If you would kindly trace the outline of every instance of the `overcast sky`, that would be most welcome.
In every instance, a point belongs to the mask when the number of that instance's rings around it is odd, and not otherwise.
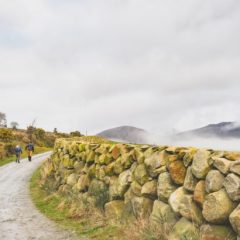
[[[240,0],[33,0],[0,0],[0,111],[7,113],[8,122],[17,121],[23,129],[36,117],[38,126],[51,130],[55,127],[63,131],[79,130],[83,132],[95,133],[108,128],[123,125],[130,125],[143,128],[155,133],[171,132],[174,130],[181,131],[223,121],[240,121]]]

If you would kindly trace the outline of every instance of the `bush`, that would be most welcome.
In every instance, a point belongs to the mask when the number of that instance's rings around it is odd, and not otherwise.
[[[4,128],[0,129],[0,141],[5,142],[9,142],[14,140],[15,138],[13,134],[13,131],[10,129],[9,129]]]
[[[14,154],[15,154],[15,146],[17,146],[13,143],[7,143],[6,145],[5,143],[4,149],[6,153],[7,158],[8,157]]]
[[[82,136],[80,132],[78,131],[73,131],[75,132],[70,132],[70,136],[73,137],[81,137]]]
[[[6,152],[4,148],[5,144],[1,142],[0,143],[0,159],[4,158],[6,156]]]
[[[36,138],[41,139],[43,139],[45,135],[45,130],[41,128],[36,128],[34,131],[34,136],[35,134]]]

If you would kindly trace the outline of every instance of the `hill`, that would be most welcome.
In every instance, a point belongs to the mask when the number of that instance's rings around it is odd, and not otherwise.
[[[236,122],[221,122],[217,124],[210,124],[204,127],[183,132],[177,134],[176,137],[189,137],[189,138],[193,136],[201,137],[205,137],[207,138],[211,137],[224,138],[240,138],[240,123]]]
[[[14,158],[15,148],[16,145],[19,145],[24,149],[26,145],[30,141],[34,142],[35,148],[35,153],[38,153],[46,151],[53,148],[54,144],[56,138],[63,137],[67,137],[71,136],[68,134],[53,132],[48,132],[41,128],[29,127],[27,130],[19,129],[4,128],[0,128],[0,166],[4,164],[2,163],[8,162]]]
[[[112,128],[101,132],[96,135],[106,138],[110,140],[120,141],[124,142],[140,144],[144,143],[148,143],[151,136],[152,135],[143,129],[138,128],[130,126],[119,126],[121,127]]]

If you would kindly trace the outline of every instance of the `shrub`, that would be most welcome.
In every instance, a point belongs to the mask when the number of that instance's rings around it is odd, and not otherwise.
[[[36,128],[34,131],[34,136],[35,134],[36,138],[43,139],[45,135],[45,130],[41,128]]]
[[[13,140],[14,140],[15,136],[14,138],[13,131],[11,129],[1,128],[0,131],[0,141],[5,142],[9,142]]]
[[[7,143],[6,145],[5,143],[4,149],[6,153],[7,158],[8,157],[14,154],[15,154],[15,146],[17,146],[13,143]]]
[[[82,136],[80,132],[78,131],[73,131],[75,132],[70,132],[70,136],[73,137],[81,137]]]

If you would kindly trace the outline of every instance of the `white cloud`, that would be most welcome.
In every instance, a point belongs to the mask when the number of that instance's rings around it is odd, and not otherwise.
[[[208,123],[230,120],[239,120],[240,116],[238,91],[240,87],[239,78],[240,50],[239,46],[240,36],[239,30],[240,14],[240,1],[231,0],[227,1],[223,0],[205,1],[195,0],[179,1],[175,0],[165,1],[150,0],[86,1],[56,1],[38,0],[30,2],[26,0],[0,1],[0,110],[6,112],[9,119],[19,121],[23,128],[36,116],[40,126],[50,129],[57,127],[63,130],[86,129],[91,132],[96,132],[106,128],[123,124],[133,125],[157,132],[169,132],[174,128],[180,130],[198,127]]]

